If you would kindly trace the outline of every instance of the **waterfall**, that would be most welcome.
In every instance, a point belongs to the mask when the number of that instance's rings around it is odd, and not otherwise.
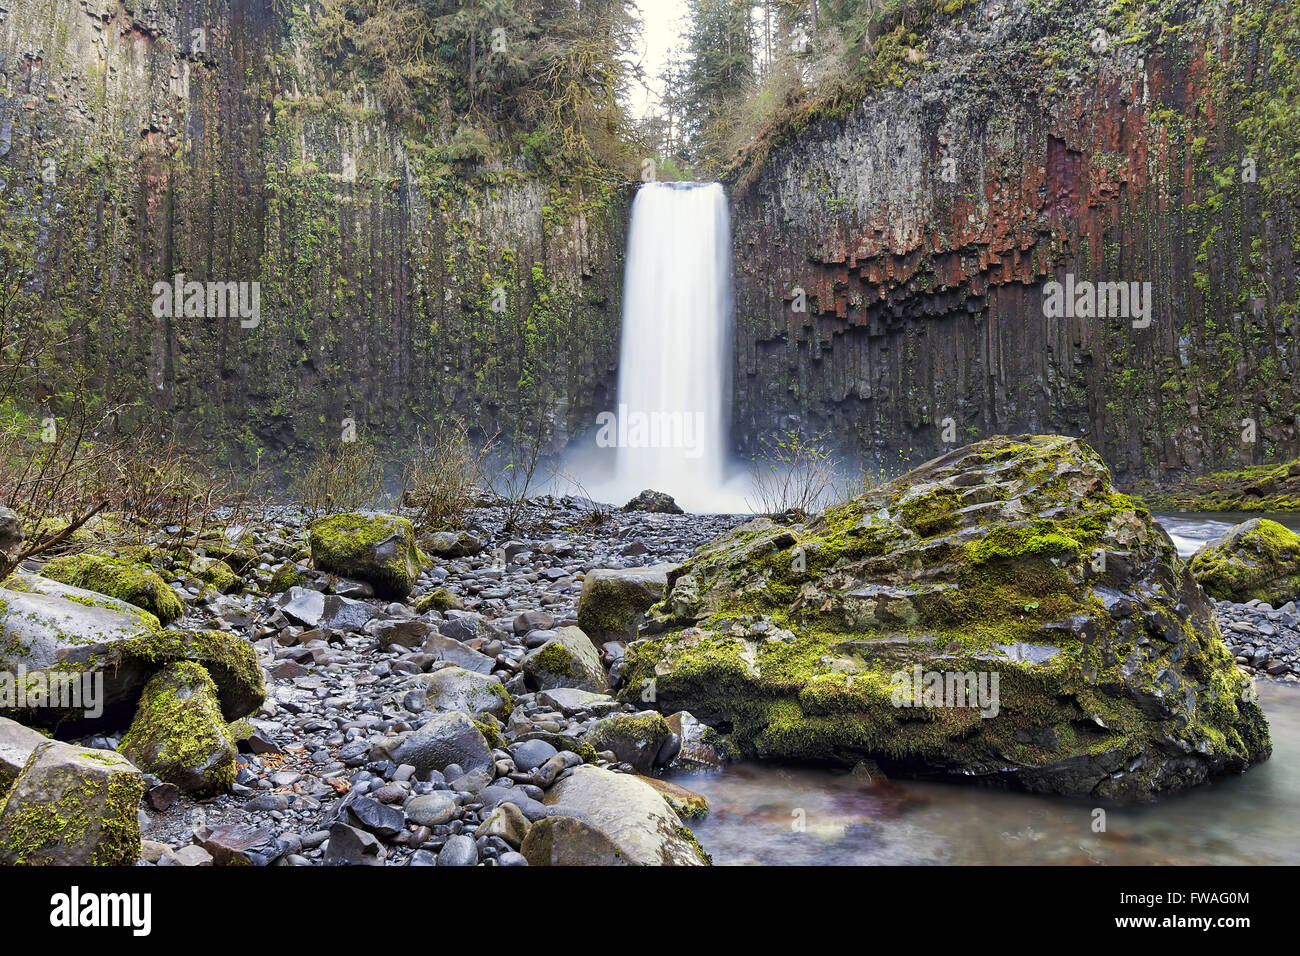
[[[732,368],[732,321],[731,244],[727,201],[721,184],[658,183],[641,187],[632,208],[625,273],[617,410],[604,420],[604,445],[617,447],[616,487],[628,497],[647,487],[670,494],[688,511],[731,510],[737,503],[721,493],[727,479]]]

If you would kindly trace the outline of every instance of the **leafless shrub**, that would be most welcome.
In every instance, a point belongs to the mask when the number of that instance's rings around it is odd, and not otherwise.
[[[490,440],[476,450],[464,422],[457,420],[430,430],[422,430],[403,473],[401,503],[406,507],[414,509],[413,522],[418,530],[444,530],[462,526],[466,510],[473,505],[483,481],[484,458],[492,444]]]
[[[362,509],[376,504],[383,492],[383,472],[374,440],[368,435],[358,433],[352,441],[338,440],[321,454],[294,485],[293,490],[308,516],[314,518],[324,515]]]
[[[754,458],[751,468],[751,493],[745,502],[755,513],[776,516],[793,512],[801,516],[813,514],[829,503],[835,495],[839,472],[837,462],[831,454],[822,450],[817,443],[824,440],[824,433],[806,441],[798,432],[792,431],[783,436],[765,441],[762,451]]]

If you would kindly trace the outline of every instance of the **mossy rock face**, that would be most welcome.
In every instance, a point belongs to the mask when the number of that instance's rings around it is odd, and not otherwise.
[[[196,556],[190,560],[190,570],[199,580],[224,594],[229,594],[243,589],[243,580],[231,570],[228,564],[223,561]]]
[[[377,513],[352,513],[317,519],[310,528],[310,548],[314,566],[320,570],[367,582],[374,587],[378,597],[402,601],[409,595],[425,559],[416,546],[413,527],[408,519]]]
[[[1200,547],[1190,559],[1191,573],[1209,595],[1217,599],[1242,603],[1255,599],[1279,606],[1300,596],[1300,536],[1279,523],[1266,519],[1253,519],[1235,527]]]
[[[184,606],[170,586],[154,571],[148,567],[104,555],[84,553],[57,558],[47,563],[41,570],[41,575],[52,580],[119,599],[150,612],[165,626],[184,614]]]
[[[228,791],[236,776],[236,749],[222,714],[215,684],[202,666],[187,660],[167,665],[152,678],[144,689],[135,718],[120,745],[119,751],[145,772],[153,774],[195,796],[209,796]]]
[[[578,605],[578,625],[592,640],[598,642],[632,640],[645,611],[662,599],[671,565],[655,565],[643,568],[625,569],[593,569],[585,575]]]
[[[230,721],[254,712],[266,697],[263,677],[252,646],[236,636],[217,631],[182,631],[162,628],[154,616],[123,601],[33,575],[17,574],[8,579],[0,590],[0,672],[25,673],[29,682],[38,677],[51,685],[57,677],[89,675],[102,678],[101,715],[88,718],[85,707],[44,706],[0,713],[27,725],[64,730],[124,728],[132,719],[138,697],[151,676],[171,661],[190,660],[203,664],[217,685],[224,714]]]
[[[131,866],[136,862],[141,847],[137,813],[144,790],[143,774],[122,755],[109,751],[96,750],[51,740],[36,746],[0,808],[0,865]]]
[[[997,437],[956,450],[803,524],[783,526],[758,518],[711,542],[670,573],[667,593],[629,649],[622,693],[631,701],[651,697],[664,713],[683,709],[724,731],[749,756],[844,764],[872,758],[890,775],[986,779],[1037,791],[1120,799],[1145,799],[1248,767],[1272,752],[1267,723],[1221,639],[1211,608],[1163,530],[1133,500],[1115,491],[1101,457],[1078,440],[1056,436]]]

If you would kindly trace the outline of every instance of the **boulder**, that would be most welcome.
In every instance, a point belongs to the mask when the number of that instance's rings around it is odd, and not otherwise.
[[[140,853],[141,837],[137,813],[144,790],[143,774],[124,757],[111,751],[91,749],[49,739],[36,746],[0,806],[0,865],[133,866]]]
[[[510,695],[498,679],[457,666],[448,666],[428,674],[419,675],[408,682],[411,687],[424,692],[427,710],[456,711],[473,714],[485,712],[502,719],[507,719],[514,706]]]
[[[454,711],[437,715],[406,737],[393,753],[392,759],[397,765],[408,764],[416,768],[417,773],[426,774],[431,770],[441,771],[451,764],[456,764],[466,772],[491,769],[495,763],[492,751],[482,733],[467,714]]]
[[[0,802],[37,746],[49,739],[37,731],[11,720],[0,717]]]
[[[378,612],[375,608],[365,602],[297,586],[293,586],[274,600],[288,618],[308,628],[319,628],[334,629],[350,632],[360,632]]]
[[[531,866],[623,866],[632,865],[618,845],[600,829],[576,818],[564,816],[550,816],[533,823],[519,850]]]
[[[575,817],[604,834],[627,862],[637,865],[707,865],[710,860],[680,819],[655,789],[633,775],[617,773],[590,765],[580,765],[571,774],[555,783],[547,793],[544,802],[560,815]]]
[[[598,751],[612,751],[620,762],[629,764],[640,773],[646,773],[655,767],[657,755],[671,734],[664,717],[658,712],[650,710],[634,714],[624,713],[615,714],[598,721],[588,731],[584,739]]]
[[[798,525],[756,519],[703,546],[670,575],[664,600],[650,613],[643,638],[628,647],[624,691],[629,697],[648,685],[659,710],[685,709],[704,721],[730,726],[733,740],[748,756],[852,764],[873,758],[888,775],[991,781],[1043,792],[1132,801],[1191,786],[1217,774],[1240,772],[1272,752],[1267,723],[1219,635],[1214,613],[1168,537],[1143,508],[1116,491],[1098,454],[1068,436],[1020,436],[989,439],[949,453]]]
[[[52,559],[41,569],[40,576],[68,585],[111,597],[147,611],[155,616],[163,626],[182,616],[184,607],[177,595],[167,583],[150,567],[99,554],[83,553]]]
[[[235,636],[217,631],[186,631],[163,629],[152,614],[113,598],[26,573],[11,576],[0,590],[0,673],[53,674],[91,674],[102,677],[102,716],[96,723],[111,727],[124,727],[135,714],[135,705],[146,682],[163,665],[176,659],[201,662],[216,684],[226,720],[234,720],[256,711],[266,697],[263,677],[252,646]],[[0,712],[32,726],[74,729],[86,720],[85,707],[63,708],[50,706],[11,713]]]
[[[625,512],[637,511],[642,512],[668,514],[683,514],[683,510],[670,495],[652,490],[646,488],[623,506],[621,510]]]
[[[409,519],[378,513],[349,513],[316,519],[310,527],[309,540],[313,565],[319,570],[366,582],[374,587],[377,597],[403,601],[410,593],[424,560],[415,543],[414,531]]]
[[[465,610],[465,606],[455,594],[446,588],[439,588],[423,596],[416,602],[415,609],[417,614],[425,614],[431,611],[445,612],[451,610]]]
[[[483,544],[476,536],[468,532],[441,531],[428,534],[420,538],[419,545],[427,553],[449,558],[472,556],[483,551]]]
[[[594,642],[634,640],[646,610],[661,600],[667,583],[667,573],[675,567],[669,563],[633,569],[594,569],[585,575],[578,605],[577,624]]]
[[[727,737],[684,710],[666,717],[668,729],[680,742],[680,751],[671,765],[676,769],[701,771],[720,769],[740,758],[738,750]]]
[[[467,646],[460,641],[445,636],[435,631],[427,636],[422,646],[423,652],[432,655],[435,660],[446,661],[468,670],[484,675],[490,674],[496,667],[495,659],[487,656]]]
[[[501,802],[479,826],[474,833],[476,839],[495,836],[503,840],[514,849],[518,850],[533,826],[514,802]]]
[[[565,627],[557,631],[555,637],[528,653],[520,663],[529,685],[538,691],[563,687],[576,688],[596,693],[606,691],[607,677],[596,648],[583,631],[575,627]]]
[[[150,773],[194,796],[205,797],[228,791],[236,776],[236,748],[221,712],[215,685],[203,667],[189,660],[166,664],[146,685],[134,720],[119,747],[120,752],[146,773]]]
[[[1189,563],[1192,575],[1210,596],[1240,604],[1255,599],[1279,606],[1300,596],[1300,535],[1273,520],[1257,518],[1238,525],[1202,545],[1192,556]]]
[[[709,810],[707,798],[700,794],[674,783],[654,777],[638,776],[637,779],[641,780],[656,791],[682,819],[707,817]]]

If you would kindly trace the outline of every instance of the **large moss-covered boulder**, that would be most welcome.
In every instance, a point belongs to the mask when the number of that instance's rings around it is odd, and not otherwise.
[[[1219,635],[1211,608],[1163,530],[1129,498],[1116,492],[1101,457],[1078,440],[1053,435],[992,438],[949,453],[877,489],[792,526],[757,518],[703,547],[670,574],[666,596],[628,652],[624,693],[642,701],[647,686],[659,710],[680,710],[732,731],[733,741],[751,756],[850,763],[873,758],[887,773],[1002,782],[1038,791],[1136,800],[1199,783],[1214,774],[1240,772],[1272,751],[1267,725]]]
[[[595,642],[632,640],[644,612],[662,598],[667,581],[667,573],[674,566],[664,564],[632,569],[594,569],[585,575],[578,605],[578,626]]]
[[[578,627],[567,627],[559,629],[553,638],[527,654],[520,662],[527,682],[534,690],[549,690],[557,688],[575,688],[598,693],[606,691],[608,680],[597,650],[585,633]]]
[[[424,560],[415,542],[415,534],[410,521],[396,516],[376,513],[349,513],[320,518],[311,525],[309,537],[312,560],[316,569],[370,583],[379,597],[402,600],[410,594]]]
[[[1271,519],[1253,519],[1236,526],[1201,546],[1190,558],[1190,571],[1204,589],[1214,598],[1242,603],[1255,599],[1279,605],[1300,597],[1300,535]]]
[[[167,665],[149,680],[141,697],[135,717],[118,750],[141,769],[195,796],[209,796],[228,791],[236,776],[236,749],[221,711],[215,684],[202,665],[189,661],[179,661]]]
[[[150,612],[165,626],[184,614],[184,606],[170,586],[153,570],[147,566],[100,554],[83,553],[57,558],[47,563],[41,570],[41,576],[69,585],[112,597]]]
[[[117,599],[34,575],[18,574],[8,578],[0,592],[0,673],[24,674],[29,683],[38,679],[51,686],[63,675],[102,677],[102,692],[97,703],[103,712],[93,719],[95,726],[125,727],[134,715],[136,702],[148,679],[169,661],[190,660],[203,664],[217,685],[224,716],[230,721],[254,712],[266,697],[263,678],[253,647],[236,636],[217,631],[187,631],[163,629],[154,615]],[[0,714],[32,726],[73,730],[89,719],[85,707],[8,708],[0,703]]]
[[[137,813],[144,788],[143,774],[124,757],[111,751],[97,750],[50,740],[37,745],[6,797],[0,802],[0,865],[80,865],[133,866],[140,851],[140,834]]]
[[[502,719],[508,718],[513,708],[512,698],[498,678],[456,666],[448,666],[427,674],[417,675],[406,685],[423,697],[423,704],[428,709],[440,711],[458,711],[471,714],[488,713]]]

